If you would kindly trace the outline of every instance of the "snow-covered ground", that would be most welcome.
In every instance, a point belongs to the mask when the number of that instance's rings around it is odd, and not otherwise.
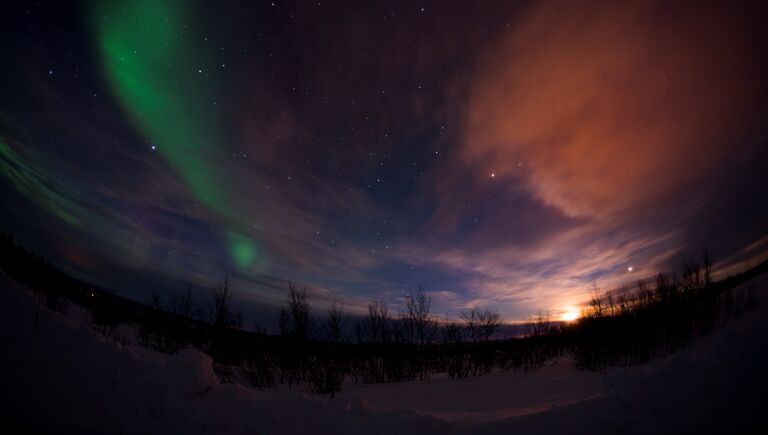
[[[497,372],[487,375],[453,380],[444,375],[437,375],[431,381],[390,384],[346,384],[336,398],[342,400],[354,400],[355,396],[365,397],[369,405],[374,409],[397,410],[404,409],[452,422],[483,422],[544,411],[553,407],[569,405],[578,401],[598,397],[601,393],[601,374],[584,371],[578,371],[573,368],[571,359],[564,357],[555,363],[537,371],[529,372]]]
[[[35,331],[36,296],[0,274],[0,340],[5,351],[0,359],[1,426],[12,429],[11,433],[173,433],[332,434],[487,433],[768,433],[763,396],[768,385],[768,308],[765,303],[708,336],[694,341],[689,347],[662,360],[600,374],[576,371],[566,358],[541,370],[528,373],[494,373],[486,376],[456,380],[437,377],[431,381],[386,385],[348,385],[332,400],[294,390],[255,391],[235,384],[220,384],[213,373],[210,358],[191,348],[169,356],[135,345],[123,345],[92,330],[85,314],[72,304],[66,314],[48,311],[43,304]],[[763,301],[768,281],[763,276],[754,282]]]

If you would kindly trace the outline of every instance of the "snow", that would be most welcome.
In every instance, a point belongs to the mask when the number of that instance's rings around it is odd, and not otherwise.
[[[555,363],[533,372],[509,372],[499,371],[483,376],[455,379],[439,375],[429,381],[376,385],[353,384],[345,385],[336,398],[343,400],[350,395],[360,395],[366,397],[369,404],[375,409],[405,409],[451,422],[481,422],[545,411],[554,406],[564,406],[578,401],[596,397],[601,394],[601,374],[574,370],[570,357],[563,357]]]
[[[11,432],[135,434],[156,433],[229,433],[233,434],[352,433],[392,434],[429,433],[668,433],[768,433],[768,427],[762,415],[768,363],[768,308],[763,304],[674,355],[639,366],[594,373],[575,370],[566,358],[535,372],[497,372],[485,376],[456,380],[438,376],[431,381],[381,385],[347,385],[334,399],[304,393],[296,388],[258,391],[233,384],[220,384],[212,371],[210,357],[190,348],[173,355],[163,355],[136,344],[127,330],[121,331],[129,345],[91,330],[86,312],[71,304],[65,314],[49,311],[43,303],[35,330],[36,295],[0,275],[0,339],[6,351],[0,361],[0,390],[3,396],[0,417]],[[759,297],[768,282],[764,276],[757,280]]]

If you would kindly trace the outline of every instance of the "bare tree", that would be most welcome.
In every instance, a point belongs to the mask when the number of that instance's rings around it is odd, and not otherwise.
[[[465,330],[458,322],[449,322],[443,329],[443,342],[450,344],[459,344],[464,342],[466,337]]]
[[[481,309],[475,306],[468,311],[462,312],[461,315],[466,331],[467,339],[471,341],[487,341],[500,328],[502,321],[500,314],[496,311],[491,311],[489,308]]]
[[[347,319],[343,311],[343,305],[338,305],[334,303],[329,308],[326,329],[326,337],[328,341],[335,342],[342,342],[344,338],[344,331]]]
[[[591,314],[596,317],[602,317],[605,313],[605,307],[602,301],[602,298],[599,291],[599,288],[594,280],[592,288],[590,305],[592,310],[591,309]]]
[[[703,275],[704,273],[703,280],[703,284],[708,287],[712,284],[711,270],[712,268],[712,261],[709,250],[707,246],[705,246],[702,251],[702,257]]]
[[[656,294],[659,299],[663,302],[667,301],[671,295],[673,289],[673,285],[667,276],[662,273],[659,273],[656,278],[655,289]]]
[[[617,313],[617,306],[616,299],[614,295],[614,291],[610,290],[606,292],[605,300],[606,298],[606,311],[609,316],[615,316]]]
[[[548,334],[554,330],[555,325],[552,319],[552,315],[550,311],[544,312],[540,311],[533,317],[532,317],[529,323],[529,334],[533,336],[543,336]]]
[[[285,307],[280,310],[279,326],[281,335],[291,337],[300,340],[306,340],[310,339],[312,326],[310,316],[311,307],[307,300],[306,293],[306,288],[300,290],[290,282],[289,284],[289,292]]]
[[[232,311],[230,307],[230,303],[232,296],[228,277],[225,277],[223,283],[219,286],[213,289],[212,294],[212,304],[210,316],[210,321],[213,326],[219,329],[234,328],[240,327],[242,318],[240,313]]]
[[[621,291],[618,297],[618,306],[617,311],[619,315],[625,315],[629,314],[636,302],[637,298],[636,295],[634,298],[630,293],[630,289],[624,287]]]
[[[428,344],[433,341],[438,331],[437,322],[430,314],[431,302],[431,297],[425,294],[423,287],[420,284],[417,291],[411,294],[407,294],[405,297],[404,309],[400,312],[400,325],[402,329],[402,338],[406,343],[413,344]]]
[[[684,261],[683,266],[683,274],[682,278],[683,282],[683,291],[693,290],[701,287],[701,267],[699,263],[691,258],[689,258]]]
[[[637,304],[634,308],[637,310],[644,310],[649,308],[653,302],[653,292],[649,289],[649,285],[647,281],[642,280],[637,282]]]
[[[171,305],[170,310],[175,314],[184,317],[190,317],[192,310],[192,305],[191,286],[188,286],[186,292],[182,294],[175,297]]]
[[[368,306],[368,313],[364,318],[357,321],[355,327],[355,331],[358,342],[365,343],[373,343],[378,344],[390,342],[390,324],[389,311],[383,300],[378,301],[371,301]]]

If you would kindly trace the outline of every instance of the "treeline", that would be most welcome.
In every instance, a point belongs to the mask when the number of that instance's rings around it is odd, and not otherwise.
[[[737,276],[718,281],[712,280],[710,256],[705,249],[699,261],[689,260],[684,263],[681,276],[676,278],[660,273],[653,282],[640,281],[632,288],[622,288],[601,294],[595,284],[591,302],[577,322],[562,329],[567,336],[577,367],[592,370],[599,370],[611,366],[642,363],[654,357],[668,354],[682,348],[694,337],[708,333],[719,325],[756,306],[757,300],[754,285],[737,287],[768,269],[768,262],[764,261],[755,267]]]
[[[95,330],[123,341],[122,327],[134,328],[137,340],[144,345],[169,354],[185,347],[196,347],[212,357],[216,374],[224,382],[237,382],[261,389],[279,385],[306,385],[311,392],[334,395],[346,378],[357,383],[399,382],[430,379],[435,373],[446,373],[452,378],[482,375],[494,370],[533,370],[566,353],[572,353],[579,369],[599,370],[612,365],[634,364],[678,349],[695,336],[704,333],[757,303],[753,288],[735,292],[731,289],[768,269],[767,261],[738,276],[713,282],[708,254],[699,262],[687,262],[682,277],[675,279],[660,274],[653,283],[641,282],[634,287],[600,293],[595,285],[592,301],[577,321],[566,323],[554,321],[549,313],[539,313],[523,326],[523,335],[514,338],[496,339],[503,320],[497,311],[476,307],[462,313],[456,322],[441,322],[431,312],[431,299],[422,287],[404,297],[402,305],[393,311],[383,300],[371,301],[364,316],[349,316],[341,305],[332,305],[326,312],[316,316],[304,289],[288,284],[285,305],[279,310],[278,335],[270,335],[257,323],[255,332],[242,330],[242,315],[231,307],[232,290],[227,279],[211,291],[210,299],[200,307],[193,303],[191,289],[165,303],[155,294],[146,306],[104,291],[68,276],[16,244],[11,236],[0,233],[0,265],[11,278],[41,293],[49,308],[62,311],[70,300],[89,311]]]
[[[498,353],[498,342],[489,339],[501,326],[502,319],[499,313],[486,309],[474,308],[463,313],[459,322],[443,324],[431,313],[431,299],[422,288],[404,297],[403,307],[393,313],[383,301],[370,301],[365,316],[351,317],[338,305],[332,305],[322,318],[313,316],[306,290],[289,284],[285,306],[280,310],[279,321],[280,336],[274,337],[262,334],[245,345],[233,334],[218,336],[216,349],[209,349],[214,361],[214,368],[222,380],[242,382],[257,388],[269,388],[279,383],[288,385],[307,384],[311,391],[328,394],[338,391],[345,377],[357,383],[378,383],[426,380],[436,373],[447,372],[452,378],[486,373],[501,363],[506,368],[532,368],[541,358],[516,357],[516,352]],[[518,347],[518,352],[529,352],[527,348]]]

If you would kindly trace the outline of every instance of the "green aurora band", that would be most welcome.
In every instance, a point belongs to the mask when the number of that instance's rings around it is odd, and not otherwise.
[[[213,163],[216,147],[224,143],[217,133],[223,130],[211,102],[216,94],[209,85],[207,66],[216,64],[214,58],[191,44],[196,39],[189,11],[179,2],[164,0],[98,1],[91,15],[103,69],[113,93],[137,129],[156,146],[156,150],[170,165],[200,202],[221,216],[232,220],[232,201],[226,188],[217,182],[226,179]],[[250,238],[230,228],[226,237],[231,257],[242,270],[255,262],[257,254],[255,245]],[[210,68],[210,74],[215,74],[215,68]]]

